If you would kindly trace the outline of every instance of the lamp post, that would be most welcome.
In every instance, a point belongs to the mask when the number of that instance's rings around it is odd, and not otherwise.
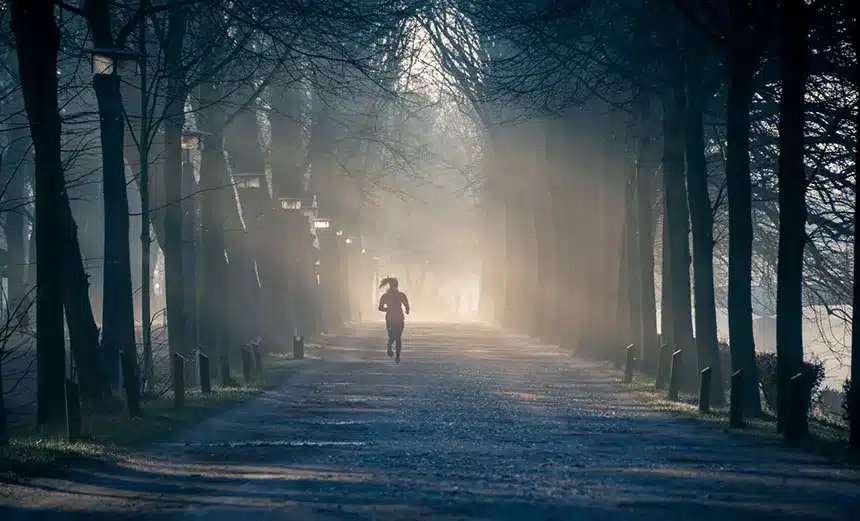
[[[278,203],[284,213],[287,235],[287,247],[286,251],[287,263],[286,275],[281,279],[285,284],[285,292],[288,296],[287,301],[287,317],[289,325],[287,329],[293,337],[306,334],[307,320],[300,316],[297,302],[302,301],[302,309],[306,300],[307,288],[305,277],[301,276],[303,272],[303,265],[302,261],[303,251],[301,242],[302,236],[297,226],[302,219],[297,217],[302,214],[302,198],[284,197],[278,197]],[[277,331],[282,331],[284,327],[280,327]]]
[[[237,190],[242,191],[249,195],[242,198],[243,214],[248,234],[244,236],[248,249],[252,251],[257,250],[252,232],[256,219],[250,217],[255,210],[260,211],[259,202],[251,194],[261,190],[266,182],[264,172],[233,172],[232,177],[233,183]],[[255,294],[247,295],[248,287],[237,288],[237,295],[242,295],[241,299],[234,299],[232,305],[234,310],[237,314],[252,309],[253,322],[243,322],[243,335],[248,339],[253,339],[262,333],[261,328],[265,326],[261,311],[261,300],[259,274],[260,267],[259,262],[253,275],[257,281],[254,287]],[[246,324],[251,324],[251,328],[245,328]]]
[[[323,321],[325,330],[329,332],[340,325],[342,318],[341,298],[339,289],[340,269],[338,260],[340,256],[342,230],[338,230],[332,233],[331,221],[326,217],[312,219],[312,225],[316,232],[319,241],[321,261],[320,270],[320,288],[323,295]]]
[[[147,36],[146,31],[147,22],[145,17],[140,19],[138,36],[140,61],[138,63],[140,99],[140,126],[138,143],[138,153],[140,164],[140,176],[139,181],[141,209],[141,313],[142,335],[144,354],[144,388],[148,391],[152,391],[154,368],[152,353],[151,324],[151,291],[152,281],[150,220],[149,173],[149,153],[151,145],[150,141],[148,88],[147,63],[145,57]]]
[[[357,300],[357,293],[356,282],[360,280],[360,276],[362,272],[362,260],[361,256],[362,246],[361,238],[356,236],[347,236],[344,241],[346,245],[343,263],[343,269],[345,280],[343,287],[346,292],[346,304],[349,318],[353,319],[357,322],[361,322],[361,315],[360,304]]]
[[[96,93],[100,119],[105,227],[104,232],[104,253],[102,315],[102,345],[108,347],[103,351],[110,384],[114,389],[125,388],[129,411],[132,416],[139,414],[139,391],[134,326],[133,296],[131,276],[129,233],[129,213],[123,150],[123,136],[124,132],[122,100],[120,94],[120,69],[127,73],[137,74],[135,69],[129,69],[123,65],[136,62],[143,56],[139,53],[115,48],[107,49],[86,49],[92,58],[93,86]]]
[[[319,209],[315,196],[309,205],[303,206],[301,212],[308,220],[309,227],[303,232],[302,237],[309,237],[310,241],[302,243],[303,258],[306,263],[304,270],[304,278],[310,303],[306,308],[307,316],[308,333],[317,334],[322,331],[323,323],[323,314],[320,281],[314,263],[318,259],[319,245],[316,230],[313,226],[315,221],[319,216]]]

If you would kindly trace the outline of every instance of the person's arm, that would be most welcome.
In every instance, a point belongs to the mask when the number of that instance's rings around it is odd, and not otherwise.
[[[382,295],[379,302],[378,309],[381,312],[385,312],[387,311],[387,307],[385,301],[385,295]]]
[[[405,310],[405,312],[408,316],[410,313],[410,305],[407,297],[405,293],[401,293],[402,295],[402,300]]]

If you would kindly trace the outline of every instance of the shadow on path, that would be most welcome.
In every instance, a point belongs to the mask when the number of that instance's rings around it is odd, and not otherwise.
[[[313,520],[429,519],[488,520],[640,519],[847,520],[860,508],[858,474],[811,456],[728,438],[713,429],[649,410],[606,378],[593,364],[575,359],[556,348],[473,325],[414,324],[407,329],[403,364],[396,365],[385,354],[382,324],[366,324],[324,339],[320,363],[296,376],[283,388],[207,422],[136,457],[115,464],[77,470],[59,479],[38,480],[18,489],[33,501],[0,501],[2,520],[106,519]]]

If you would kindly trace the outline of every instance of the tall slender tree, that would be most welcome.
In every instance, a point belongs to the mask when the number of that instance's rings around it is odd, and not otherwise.
[[[713,405],[724,405],[724,382],[719,358],[713,263],[714,244],[712,207],[708,187],[708,176],[705,155],[704,125],[705,95],[703,82],[700,73],[700,65],[704,60],[703,52],[694,53],[685,60],[686,107],[684,129],[686,156],[687,184],[692,236],[696,344],[698,356],[698,367],[700,371],[706,367],[712,367],[712,394]],[[701,45],[694,44],[695,48],[701,49]]]
[[[61,208],[65,189],[61,151],[61,122],[58,98],[57,62],[60,44],[60,31],[55,18],[54,0],[14,0],[10,4],[11,16],[10,25],[15,38],[21,84],[34,148],[36,207],[37,290],[36,295],[37,321],[36,334],[38,374],[37,387],[38,422],[44,424],[60,421],[64,418],[65,343],[62,294],[63,272],[62,265],[63,245]]]
[[[808,427],[806,417],[808,406],[799,396],[791,397],[789,379],[803,369],[803,311],[802,307],[803,257],[806,240],[806,224],[807,214],[806,195],[807,179],[804,160],[805,100],[807,78],[809,73],[807,16],[808,10],[805,0],[780,0],[779,11],[781,24],[779,52],[780,72],[782,86],[780,99],[778,176],[779,182],[779,239],[777,273],[777,398],[778,428],[785,431],[786,439],[797,441],[805,435]]]
[[[851,383],[850,391],[852,395],[849,399],[850,445],[854,450],[860,451],[860,330],[860,290],[860,257],[857,253],[860,242],[860,200],[860,151],[860,106],[855,111],[854,127],[855,131],[855,176],[854,253],[853,278],[854,284],[852,314],[851,365],[850,379]],[[852,43],[855,59],[855,69],[860,68],[860,3],[856,2],[847,4],[853,6],[853,13],[848,14],[853,20],[853,34]],[[860,77],[855,85],[860,93]]]

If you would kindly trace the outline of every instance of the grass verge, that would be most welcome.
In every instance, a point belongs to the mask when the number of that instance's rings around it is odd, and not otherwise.
[[[0,448],[0,482],[15,482],[23,478],[51,475],[71,466],[114,459],[132,450],[139,449],[196,425],[220,412],[233,408],[267,391],[276,388],[305,363],[282,355],[266,356],[263,376],[247,385],[242,384],[226,387],[217,386],[214,381],[212,392],[206,395],[197,390],[187,390],[183,409],[174,409],[172,392],[144,403],[142,416],[130,419],[124,412],[83,411],[83,439],[72,443],[66,440],[63,426],[24,428],[13,431],[9,444]]]
[[[786,444],[782,435],[776,430],[776,418],[768,413],[760,418],[746,418],[744,428],[734,429],[729,427],[729,407],[713,408],[709,414],[702,414],[698,409],[698,394],[680,392],[678,401],[668,400],[667,392],[655,389],[655,379],[644,374],[635,374],[632,384],[624,384],[619,372],[607,364],[606,371],[616,382],[636,394],[644,405],[655,410],[695,420],[722,430],[730,436],[768,445],[785,447],[824,457],[838,463],[854,466],[860,465],[860,455],[848,449],[848,430],[843,426],[813,418],[809,422],[809,436],[796,447]]]

